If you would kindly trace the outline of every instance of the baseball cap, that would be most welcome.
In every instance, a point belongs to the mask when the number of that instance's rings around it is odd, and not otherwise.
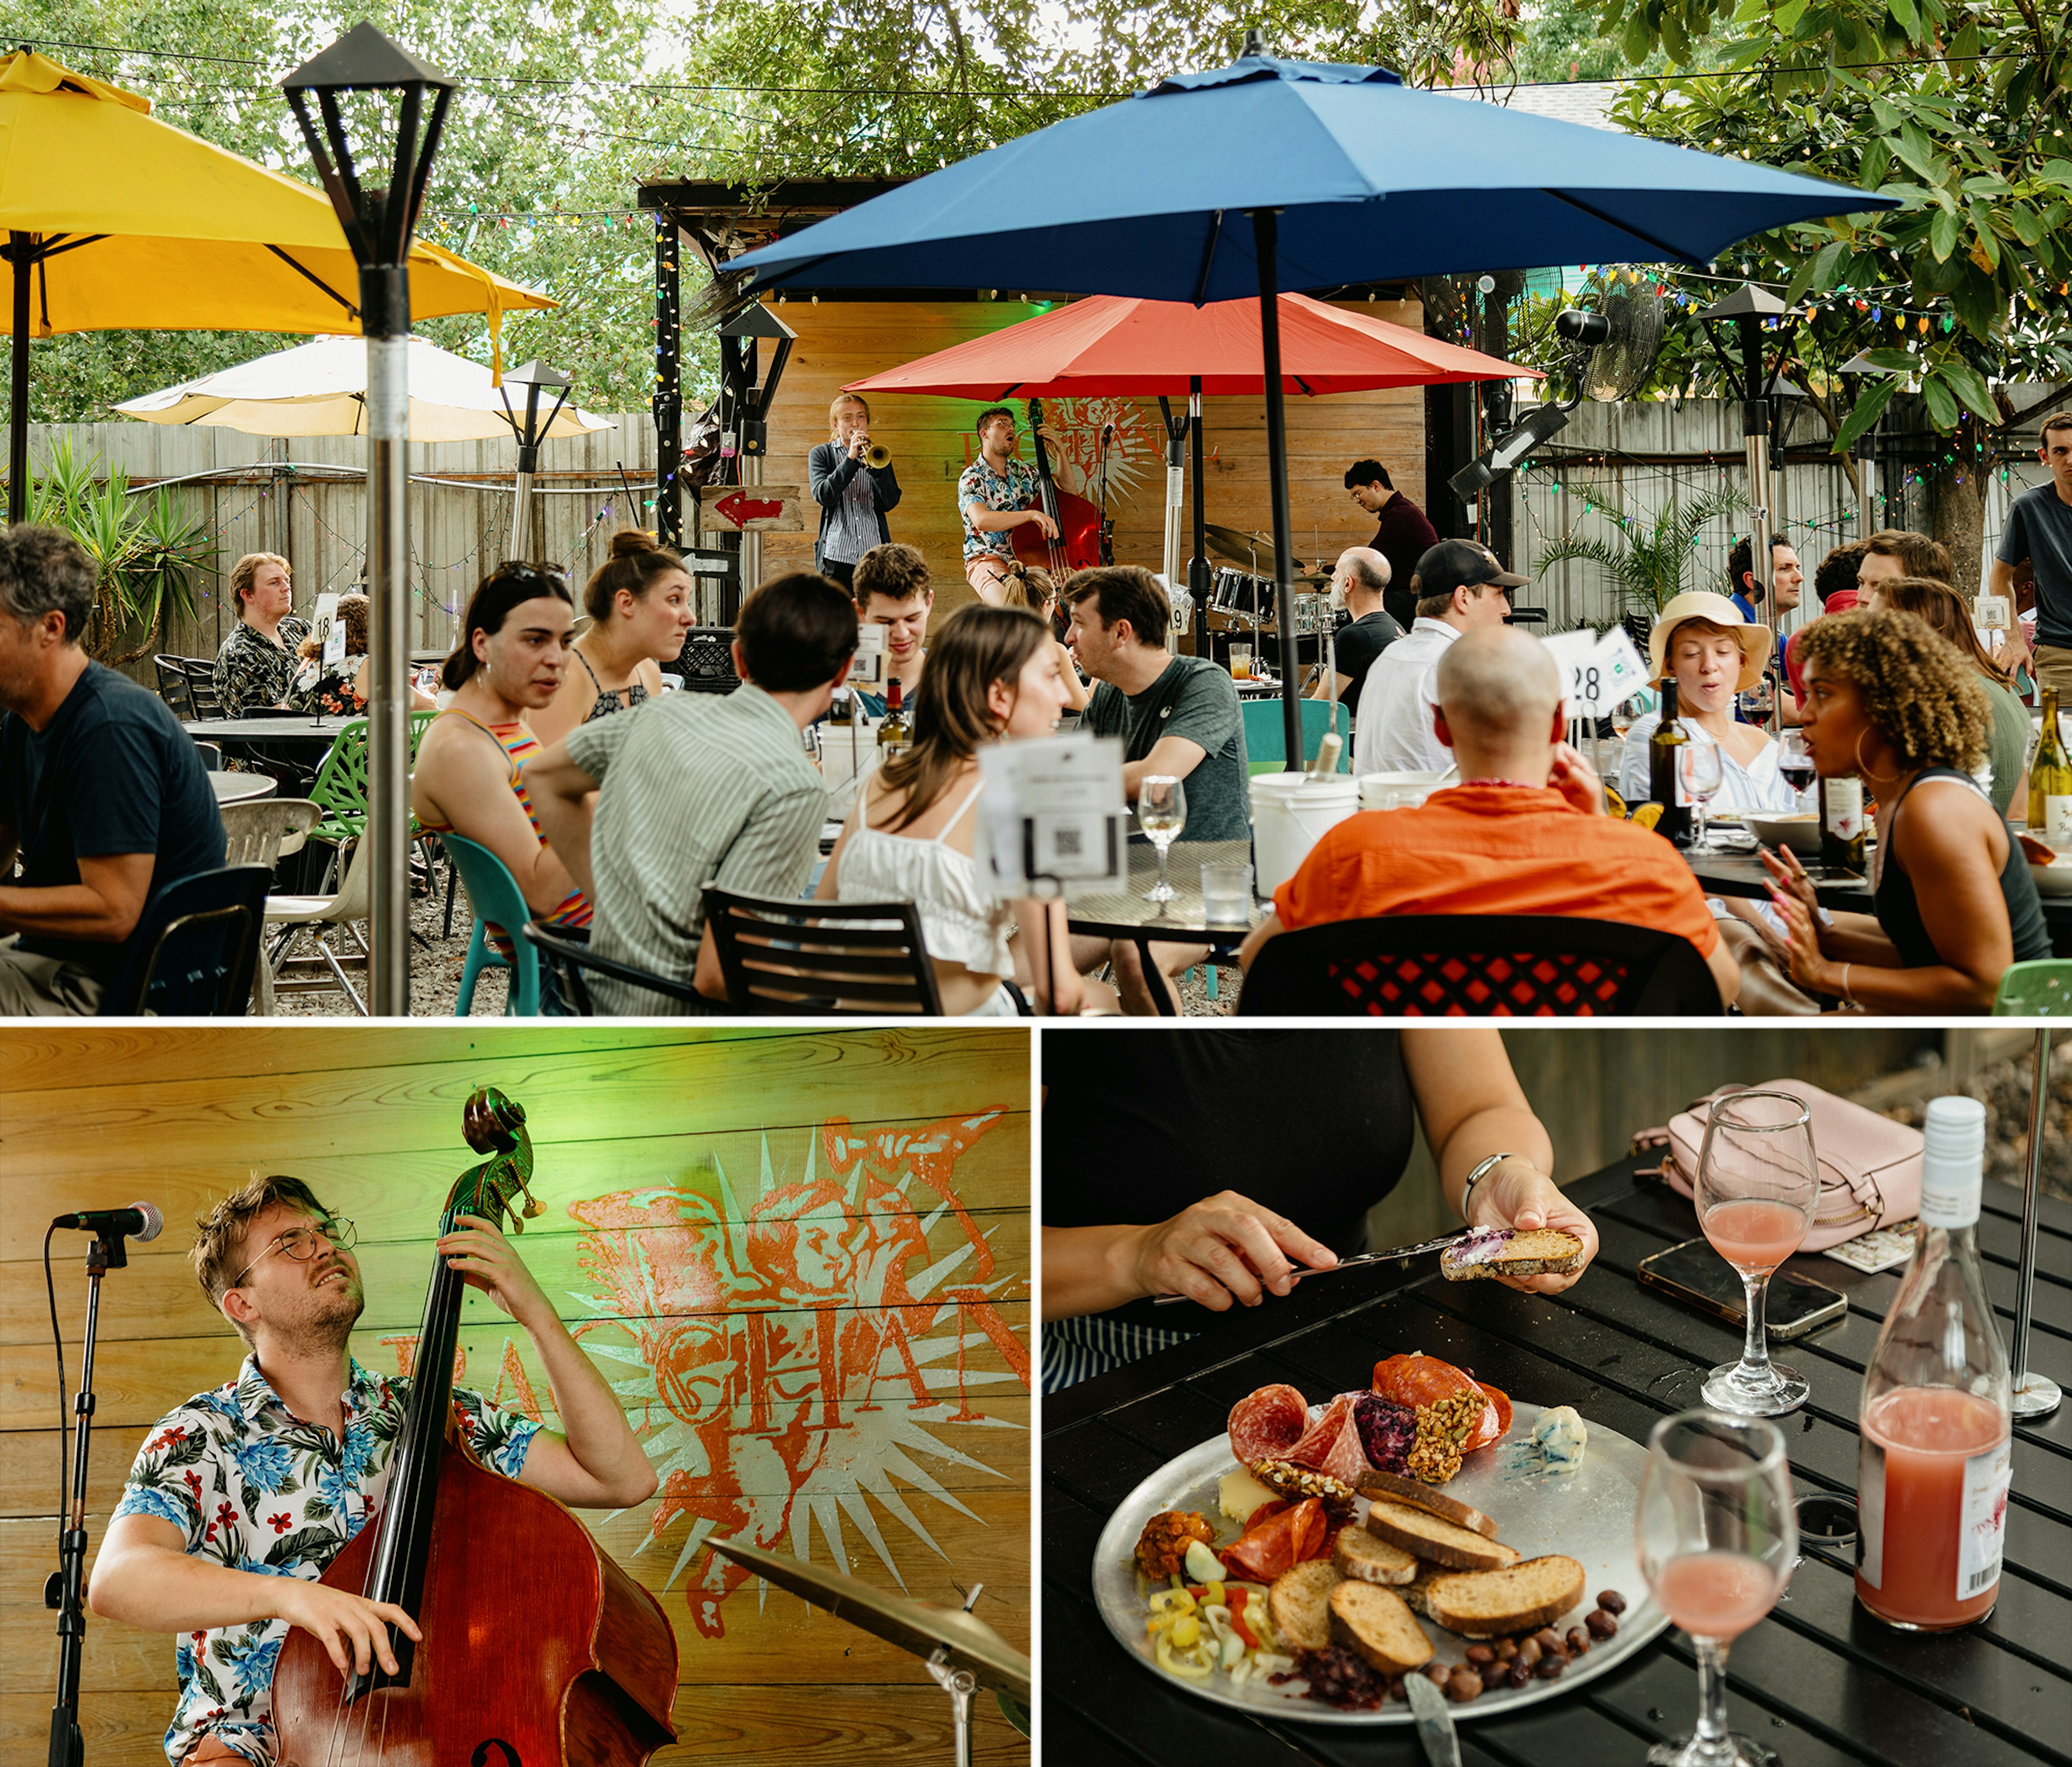
[[[1523,587],[1529,581],[1526,577],[1504,570],[1494,554],[1476,542],[1457,538],[1440,541],[1420,557],[1411,587],[1419,597],[1450,594],[1454,588],[1494,583],[1507,587]]]

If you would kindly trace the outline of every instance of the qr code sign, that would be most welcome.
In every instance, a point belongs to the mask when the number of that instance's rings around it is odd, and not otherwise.
[[[1079,827],[1068,826],[1058,828],[1054,834],[1054,849],[1059,858],[1077,859],[1083,851],[1082,832]]]

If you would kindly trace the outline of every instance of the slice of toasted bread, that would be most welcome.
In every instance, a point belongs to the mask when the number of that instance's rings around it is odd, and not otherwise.
[[[1372,1470],[1361,1477],[1357,1486],[1362,1494],[1417,1508],[1494,1540],[1498,1535],[1498,1524],[1490,1517],[1463,1501],[1445,1495],[1419,1480]]]
[[[1581,1268],[1585,1258],[1585,1245],[1577,1235],[1557,1228],[1527,1230],[1491,1229],[1447,1248],[1440,1258],[1441,1274],[1448,1279],[1457,1281],[1503,1276],[1523,1277],[1544,1273],[1567,1274]]]
[[[1367,1520],[1367,1530],[1378,1538],[1421,1559],[1455,1570],[1492,1571],[1518,1562],[1517,1550],[1421,1509],[1379,1498],[1372,1503]]]
[[[1586,1578],[1583,1566],[1570,1557],[1551,1554],[1492,1571],[1448,1573],[1432,1578],[1423,1591],[1424,1611],[1434,1622],[1464,1636],[1482,1639],[1536,1629],[1551,1624],[1582,1600]]]
[[[1406,1605],[1393,1592],[1357,1580],[1338,1582],[1328,1599],[1331,1637],[1354,1650],[1379,1674],[1404,1674],[1429,1662],[1434,1654],[1434,1645]]]
[[[1268,1612],[1273,1626],[1289,1650],[1326,1648],[1331,1641],[1328,1598],[1332,1589],[1340,1582],[1339,1574],[1330,1560],[1319,1558],[1297,1565],[1276,1580],[1268,1591]]]
[[[1408,1584],[1416,1575],[1420,1563],[1413,1555],[1355,1526],[1341,1529],[1334,1543],[1333,1562],[1342,1577],[1375,1584],[1396,1585]]]
[[[1417,1573],[1410,1583],[1396,1588],[1394,1591],[1415,1613],[1426,1613],[1426,1596],[1432,1582],[1441,1576],[1464,1574],[1448,1571],[1426,1561],[1419,1561]]]

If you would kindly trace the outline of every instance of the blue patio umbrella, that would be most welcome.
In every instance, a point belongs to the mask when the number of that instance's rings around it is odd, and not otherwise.
[[[1897,207],[1895,200],[1766,167],[1408,87],[1386,68],[1288,61],[1259,53],[1256,33],[1231,67],[1175,76],[1132,97],[1005,143],[746,254],[729,267],[750,272],[750,289],[992,286],[1207,302],[1256,294],[1260,302],[1279,630],[1284,659],[1294,657],[1285,454],[1276,293],[1445,274],[1577,263],[1704,262],[1747,234],[1817,216]],[[1295,669],[1283,666],[1288,765],[1302,764]]]

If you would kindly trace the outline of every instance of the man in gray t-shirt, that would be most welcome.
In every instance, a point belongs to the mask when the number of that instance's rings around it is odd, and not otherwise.
[[[2039,456],[2050,471],[2052,481],[2025,492],[2012,502],[1992,570],[1992,593],[2012,598],[2017,567],[2026,561],[2034,577],[2037,618],[2035,674],[2041,685],[2057,687],[2062,699],[2072,703],[2072,414],[2059,414],[2045,420],[2039,439]]]
[[[1079,574],[1064,595],[1073,622],[1067,637],[1080,665],[1098,683],[1079,727],[1096,735],[1120,736],[1124,742],[1124,793],[1133,803],[1145,776],[1169,775],[1183,781],[1188,804],[1182,842],[1249,841],[1248,772],[1240,702],[1232,679],[1209,659],[1169,655],[1165,648],[1170,610],[1163,591],[1150,573],[1137,566],[1106,566]],[[1206,946],[1153,943],[1154,971],[1147,976],[1134,943],[1076,940],[1083,970],[1112,959],[1126,1009],[1145,1013],[1159,1010],[1153,990],[1166,991],[1163,977],[1179,974],[1203,958]],[[1178,1010],[1168,992],[1168,1011]]]

